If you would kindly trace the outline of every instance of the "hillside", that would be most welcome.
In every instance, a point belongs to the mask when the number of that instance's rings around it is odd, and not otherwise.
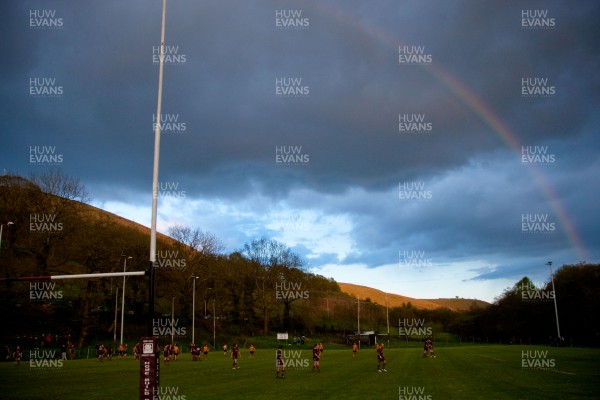
[[[145,235],[150,235],[151,231],[151,228],[102,209],[85,203],[77,203],[77,205],[85,216],[99,220],[106,218],[112,224],[117,224],[122,227],[135,230]],[[163,233],[157,232],[157,240],[163,240],[171,244],[175,243],[175,240]]]
[[[482,300],[468,299],[417,299],[405,296],[395,294],[387,293],[387,301],[390,308],[399,307],[410,302],[415,308],[431,310],[441,308],[447,308],[453,311],[464,311],[468,310],[473,306],[480,308],[485,308],[490,304]],[[363,300],[368,298],[374,303],[382,305],[386,305],[386,293],[382,291],[368,287],[354,284],[337,282],[342,291],[352,296],[358,296]]]
[[[484,308],[490,305],[483,300],[455,298],[423,299],[418,299],[391,293],[387,293],[387,300],[390,307],[399,307],[410,302],[416,308],[421,309],[432,310],[442,308],[447,308],[453,311],[467,311],[473,306],[480,308]],[[370,298],[373,303],[385,305],[386,301],[386,293],[382,291],[372,288],[355,284],[337,282],[342,291],[352,296],[358,296],[362,299]],[[90,205],[84,204],[83,207],[87,208],[90,214],[99,216],[102,215],[111,219],[112,223],[117,223],[125,227],[136,229],[145,234],[149,234],[150,229],[143,225]],[[158,233],[158,237],[171,242],[174,240],[165,235]]]
[[[483,300],[455,298],[418,299],[391,293],[387,293],[387,300],[390,307],[400,307],[404,304],[411,303],[415,308],[420,309],[432,310],[442,308],[447,308],[453,311],[467,311],[473,306],[480,308],[484,308],[490,305]],[[126,228],[135,229],[144,234],[149,235],[150,228],[112,213],[87,204],[78,204],[89,216],[93,216],[97,218],[109,218],[110,221]],[[370,298],[372,302],[384,306],[386,302],[386,293],[380,290],[355,284],[338,282],[341,291],[352,296],[358,296],[362,299]],[[173,239],[163,234],[159,233],[156,235],[161,239],[169,242],[174,243]]]

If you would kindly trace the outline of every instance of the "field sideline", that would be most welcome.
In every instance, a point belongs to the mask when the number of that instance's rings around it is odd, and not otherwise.
[[[207,361],[191,362],[187,353],[178,361],[165,366],[161,363],[161,400],[224,399],[271,399],[304,398],[327,399],[427,399],[600,399],[600,349],[555,348],[536,346],[517,346],[483,345],[484,346],[442,347],[436,349],[437,358],[422,359],[420,348],[385,349],[388,373],[379,373],[376,369],[376,351],[372,348],[362,348],[356,359],[352,358],[350,350],[325,350],[321,362],[321,372],[312,372],[312,353],[309,347],[285,346],[288,362],[285,380],[275,379],[274,369],[275,349],[258,349],[252,360],[247,349],[243,349],[238,370],[233,370],[229,356],[225,357],[222,352],[210,353]],[[0,397],[4,400],[138,399],[139,366],[130,355],[126,361],[114,359],[100,363],[96,359],[67,361],[59,368],[31,368],[27,361],[17,368],[10,362],[0,362]],[[545,355],[544,360],[553,360],[554,369],[522,369],[523,352],[536,363]]]

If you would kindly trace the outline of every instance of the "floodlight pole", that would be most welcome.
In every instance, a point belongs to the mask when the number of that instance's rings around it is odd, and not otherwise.
[[[156,242],[158,187],[160,146],[161,129],[162,95],[164,63],[166,9],[166,0],[163,0],[162,6],[161,39],[159,61],[159,72],[158,93],[155,132],[154,159],[153,174],[152,203],[151,235],[150,246],[150,256],[149,301],[147,334],[152,337],[152,320],[154,313],[155,266],[156,258]]]
[[[192,274],[191,278],[193,281],[193,295],[192,316],[192,343],[196,344],[195,343],[195,294],[196,288],[195,290],[196,284],[196,280],[200,277],[193,275]]]
[[[389,337],[390,332],[389,329],[389,314],[388,299],[387,292],[386,295],[386,314],[387,328],[388,346],[389,349],[390,338]]]
[[[5,224],[0,224],[0,249],[1,251],[2,237],[3,229],[4,225],[10,226],[15,224],[14,223],[9,221]]]
[[[114,327],[113,331],[114,331],[113,343],[117,344],[116,343],[116,341],[117,333],[116,335],[117,327],[117,321],[118,301],[118,297],[119,287],[117,284],[116,288],[115,299],[114,322]]]
[[[357,313],[357,326],[359,341],[359,349],[360,347],[361,342],[360,327],[360,299],[358,295],[357,297],[357,306],[358,304]]]
[[[357,302],[358,306],[357,311],[357,325],[358,333],[360,336],[360,299],[361,298],[357,297]]]
[[[124,318],[125,296],[125,289],[126,277],[124,274],[123,278],[122,294],[121,315],[121,320],[120,341],[121,346],[123,343]],[[126,272],[127,259],[131,259],[133,257],[129,256],[123,256],[124,258],[124,273]]]
[[[172,298],[172,302],[171,319],[171,344],[174,344],[174,328],[173,330],[174,324],[174,305],[175,297],[173,294]]]
[[[213,298],[213,347],[216,351],[216,304],[216,300],[217,299]]]
[[[556,294],[553,274],[551,266],[552,266],[552,262],[550,261],[545,264],[549,266],[549,268],[551,277],[553,294],[555,312],[557,329],[558,338],[558,342],[560,345],[561,340],[561,336],[560,332],[557,305]]]

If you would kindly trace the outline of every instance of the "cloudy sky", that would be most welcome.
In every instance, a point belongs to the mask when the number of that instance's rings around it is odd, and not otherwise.
[[[579,0],[576,7],[563,1],[320,0],[316,1],[168,0],[167,11],[158,218],[160,232],[177,223],[213,232],[232,252],[251,240],[265,235],[286,243],[305,259],[312,271],[335,279],[420,298],[459,297],[492,300],[525,275],[542,284],[549,279],[548,260],[555,266],[600,259],[599,166],[600,87],[599,2]],[[80,179],[93,196],[93,205],[149,226],[151,215],[153,153],[159,60],[161,4],[160,0],[54,1],[5,1],[2,6],[1,121],[0,169],[12,174],[42,173],[55,166]]]

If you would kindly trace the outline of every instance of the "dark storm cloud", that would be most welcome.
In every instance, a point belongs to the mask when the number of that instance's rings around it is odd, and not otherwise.
[[[588,247],[599,239],[592,198],[597,190],[597,123],[600,55],[597,42],[600,7],[595,1],[578,2],[577,7],[563,2],[440,1],[200,2],[190,0],[168,2],[166,46],[181,62],[165,66],[163,112],[185,124],[185,132],[166,132],[162,135],[160,180],[178,184],[190,196],[248,205],[262,216],[282,200],[297,208],[318,209],[330,215],[345,215],[352,223],[353,250],[345,257],[345,263],[360,262],[372,267],[397,262],[399,250],[424,250],[439,263],[482,257],[500,264],[504,256],[540,256],[550,249],[566,252],[573,245],[557,216],[557,206],[520,160],[519,146],[548,145],[558,162],[541,170]],[[160,39],[160,2],[12,1],[0,16],[9,38],[0,44],[6,57],[0,78],[3,130],[0,167],[21,174],[43,170],[29,163],[30,146],[51,145],[64,155],[63,169],[81,178],[102,201],[134,198],[137,192],[150,192],[158,70],[152,58]],[[561,228],[555,235],[523,237],[518,228],[521,213],[548,213]],[[54,77],[65,90],[59,99],[32,98],[28,90],[31,77]],[[31,9],[54,10],[65,21],[62,30],[31,30],[27,20]],[[399,182],[424,182],[434,194],[430,202],[410,203],[398,201]],[[399,45],[422,46],[432,57],[433,67],[398,65]],[[557,93],[549,98],[522,98],[522,78],[547,78]],[[555,29],[531,30],[521,28],[522,10],[546,10],[556,23]],[[398,114],[422,114],[432,125],[431,133],[407,134],[398,132]],[[275,10],[299,10],[310,22],[308,29],[276,29]],[[298,78],[310,89],[307,97],[281,98],[275,94],[277,78]],[[286,166],[275,163],[277,147],[298,146],[311,158],[308,165]],[[506,128],[500,133],[480,111],[487,110]],[[312,258],[315,263],[334,262],[334,253]],[[506,135],[512,136],[517,148],[509,148]],[[312,254],[308,247],[297,247],[300,253]],[[294,199],[302,189],[311,193]]]
[[[163,112],[175,114],[188,125],[188,136],[163,135],[162,174],[167,179],[184,174],[191,193],[200,180],[203,192],[229,192],[228,187],[246,185],[250,179],[263,180],[267,189],[290,187],[294,179],[276,180],[289,172],[277,169],[273,162],[276,145],[300,145],[312,155],[311,167],[293,173],[318,191],[342,190],[347,184],[380,189],[396,180],[399,172],[408,178],[463,164],[475,153],[505,146],[476,113],[445,88],[426,67],[397,65],[397,44],[422,45],[432,54],[436,67],[454,75],[492,107],[524,143],[538,143],[548,138],[563,136],[568,125],[571,139],[585,119],[587,108],[597,101],[597,95],[584,80],[571,80],[573,76],[590,74],[595,69],[589,55],[594,45],[589,24],[581,24],[582,12],[555,3],[543,5],[557,20],[557,29],[543,32],[525,31],[520,28],[521,4],[474,3],[454,4],[435,3],[405,7],[386,1],[371,9],[360,25],[352,23],[360,18],[347,4],[327,3],[322,7],[310,2],[303,6],[273,2],[228,2],[227,7],[179,2],[169,5],[167,43],[187,58],[181,66],[166,65]],[[117,162],[99,162],[86,168],[90,178],[147,186],[144,169],[150,163],[153,142],[151,121],[155,108],[157,66],[152,64],[152,51],[158,40],[159,7],[142,2],[114,3],[34,3],[20,3],[17,13],[25,14],[32,8],[53,8],[64,17],[65,27],[59,31],[29,31],[24,17],[11,25],[16,38],[26,37],[26,53],[37,59],[34,68],[5,76],[6,81],[21,80],[25,89],[14,94],[22,102],[28,77],[50,75],[65,83],[65,96],[57,105],[47,101],[41,107],[52,110],[52,116],[35,115],[26,136],[15,144],[23,147],[42,139],[68,147],[68,156],[76,166],[85,163],[89,147]],[[435,126],[431,137],[402,137],[397,131],[398,113],[425,113]],[[549,77],[559,92],[555,98],[531,101],[520,99],[520,80],[527,76]],[[277,77],[300,77],[311,90],[305,99],[278,99],[274,94]],[[274,24],[275,9],[300,9],[312,24],[305,30],[276,30]],[[448,9],[458,20],[443,17]],[[371,31],[385,32],[383,39]],[[116,172],[126,167],[128,176]]]

